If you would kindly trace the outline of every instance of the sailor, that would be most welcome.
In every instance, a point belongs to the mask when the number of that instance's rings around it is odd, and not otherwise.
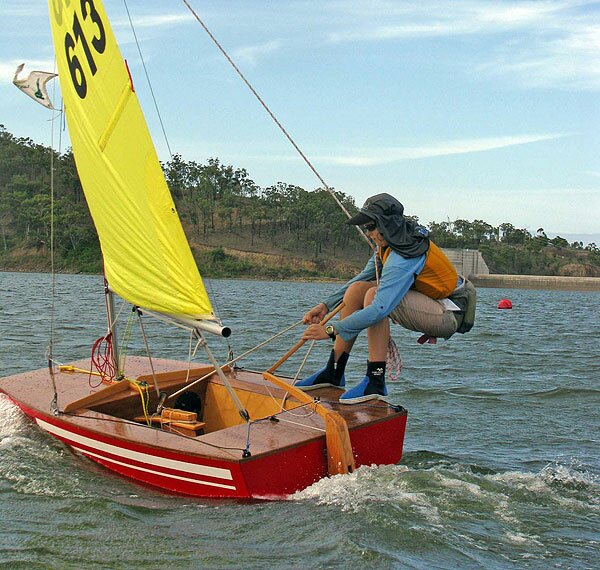
[[[360,383],[340,396],[339,403],[352,404],[377,399],[384,400],[388,393],[385,382],[386,360],[390,336],[389,318],[407,329],[423,333],[422,341],[439,337],[447,339],[457,332],[466,332],[473,324],[462,322],[467,309],[466,280],[458,274],[445,254],[428,238],[428,230],[413,220],[404,216],[404,206],[391,195],[384,193],[369,197],[357,215],[348,220],[347,224],[360,225],[377,246],[377,250],[359,274],[304,315],[303,322],[309,325],[303,333],[303,340],[334,339],[334,346],[327,365],[310,376],[298,382],[296,386],[304,390],[330,386],[345,388],[344,370],[357,335],[366,328],[368,337],[368,357],[366,374]],[[344,304],[336,324],[318,324],[343,298]],[[472,306],[471,314],[474,320],[474,287],[468,282]],[[449,296],[455,299],[456,303],[446,301]],[[378,285],[375,278],[379,272],[380,277]]]

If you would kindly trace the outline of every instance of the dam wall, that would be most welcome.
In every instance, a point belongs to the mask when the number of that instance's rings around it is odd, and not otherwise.
[[[596,277],[575,277],[553,276],[521,275],[491,274],[476,274],[469,277],[472,283],[477,287],[521,289],[559,290],[572,291],[595,291],[600,292],[600,278]]]
[[[600,291],[600,277],[577,277],[555,276],[521,275],[491,274],[487,265],[480,252],[476,250],[464,249],[441,248],[452,263],[459,274],[467,277],[477,287],[519,289],[559,290],[572,291]]]
[[[444,253],[449,259],[456,269],[458,273],[466,277],[477,274],[478,275],[486,275],[490,273],[489,269],[482,256],[479,250],[445,248],[441,248]]]

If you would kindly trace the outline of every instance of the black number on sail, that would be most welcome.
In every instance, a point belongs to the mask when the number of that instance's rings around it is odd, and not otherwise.
[[[83,67],[79,58],[74,52],[77,45],[81,44],[90,71],[93,77],[97,71],[97,66],[91,49],[79,19],[74,12],[72,29],[73,35],[67,31],[65,38],[65,52],[73,84],[78,95],[83,100],[87,94],[87,80]],[[92,0],[81,0],[81,11],[84,20],[90,19],[98,28],[98,33],[92,38],[91,45],[98,54],[104,53],[106,46],[106,37],[104,27],[100,15],[96,9]],[[62,18],[60,14],[55,11],[56,16]]]
[[[73,27],[73,31],[76,41],[81,41],[82,46],[90,69],[93,76],[97,72],[97,68],[88,44],[87,39],[86,39],[76,14],[74,14]]]
[[[70,33],[65,34],[65,48],[66,56],[73,84],[77,93],[81,99],[85,98],[87,93],[87,83],[82,66],[77,55],[70,53],[74,50],[76,43]]]
[[[87,5],[90,9],[90,19],[98,26],[99,37],[95,36],[92,40],[92,44],[97,53],[101,54],[105,51],[106,45],[106,38],[104,28],[100,16],[91,0],[81,0],[81,9],[84,20],[88,18]]]

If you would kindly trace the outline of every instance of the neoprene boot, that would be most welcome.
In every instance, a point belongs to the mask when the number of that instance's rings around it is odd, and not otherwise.
[[[367,372],[365,376],[358,385],[347,391],[340,397],[339,402],[345,404],[353,404],[377,399],[384,400],[388,393],[385,383],[385,374],[386,362],[373,362],[367,361]]]
[[[328,387],[345,388],[345,376],[344,371],[350,354],[343,351],[336,364],[334,350],[332,350],[326,366],[308,377],[297,382],[295,386],[305,391],[319,388]]]

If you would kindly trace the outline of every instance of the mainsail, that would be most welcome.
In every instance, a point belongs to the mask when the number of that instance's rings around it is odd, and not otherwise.
[[[125,62],[120,52],[101,1],[97,0],[66,1],[62,0],[49,0],[50,17],[60,81],[71,141],[79,175],[101,244],[105,275],[111,290],[134,305],[161,313],[214,320],[211,305],[184,233],[169,191]]]

